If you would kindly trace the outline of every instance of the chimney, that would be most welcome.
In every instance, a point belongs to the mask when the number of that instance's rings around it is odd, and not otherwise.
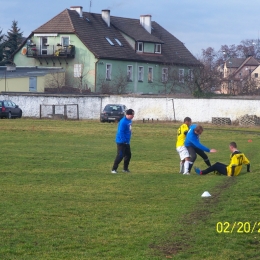
[[[140,15],[140,23],[151,35],[151,15]]]
[[[76,10],[78,13],[81,18],[82,16],[82,11],[83,7],[81,6],[72,6],[71,5],[70,10]]]
[[[110,26],[110,10],[102,10],[102,18],[106,23],[108,26],[109,28]]]

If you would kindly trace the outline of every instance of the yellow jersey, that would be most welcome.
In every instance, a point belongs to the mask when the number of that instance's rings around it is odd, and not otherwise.
[[[227,167],[227,175],[230,176],[236,176],[240,173],[243,164],[247,165],[247,171],[251,170],[250,169],[250,162],[244,154],[239,151],[234,151],[230,156],[230,163]]]
[[[177,133],[177,137],[176,148],[182,146],[184,146],[185,139],[188,131],[189,131],[189,128],[187,124],[183,124],[178,128]]]

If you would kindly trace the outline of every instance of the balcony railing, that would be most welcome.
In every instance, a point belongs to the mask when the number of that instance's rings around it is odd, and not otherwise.
[[[41,58],[42,57],[49,57],[53,58],[57,57],[74,58],[75,56],[75,46],[73,45],[66,46],[56,45],[43,45],[29,44],[31,45],[27,45],[27,51],[26,53],[27,57],[37,58],[37,57]]]

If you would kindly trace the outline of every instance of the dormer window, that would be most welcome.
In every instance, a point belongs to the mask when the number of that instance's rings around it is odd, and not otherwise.
[[[108,41],[111,46],[114,46],[114,43],[109,39],[111,38],[105,37],[107,41]]]
[[[161,44],[155,44],[155,53],[157,53],[161,54]]]
[[[137,42],[137,52],[143,52],[143,42]]]

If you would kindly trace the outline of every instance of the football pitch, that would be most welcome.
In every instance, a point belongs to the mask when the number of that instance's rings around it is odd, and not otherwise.
[[[133,121],[133,134],[131,143],[132,155],[130,166],[131,174],[122,173],[122,162],[116,175],[110,173],[116,153],[115,136],[117,124],[101,123],[97,121],[69,121],[20,119],[15,120],[0,120],[1,155],[0,160],[0,260],[15,260],[84,259],[128,259],[144,260],[168,259],[259,259],[260,233],[260,164],[259,159],[260,127],[245,128],[234,126],[216,126],[203,123],[204,131],[201,137],[201,142],[208,147],[217,149],[218,153],[208,154],[212,164],[218,161],[228,164],[230,153],[228,147],[229,142],[234,141],[251,162],[251,173],[246,173],[245,165],[238,177],[229,177],[210,174],[201,177],[193,171],[190,176],[179,175],[179,158],[175,149],[176,131],[181,123],[165,122],[144,123]],[[204,162],[198,156],[195,166],[205,168]],[[212,195],[208,198],[200,197],[205,190]]]

